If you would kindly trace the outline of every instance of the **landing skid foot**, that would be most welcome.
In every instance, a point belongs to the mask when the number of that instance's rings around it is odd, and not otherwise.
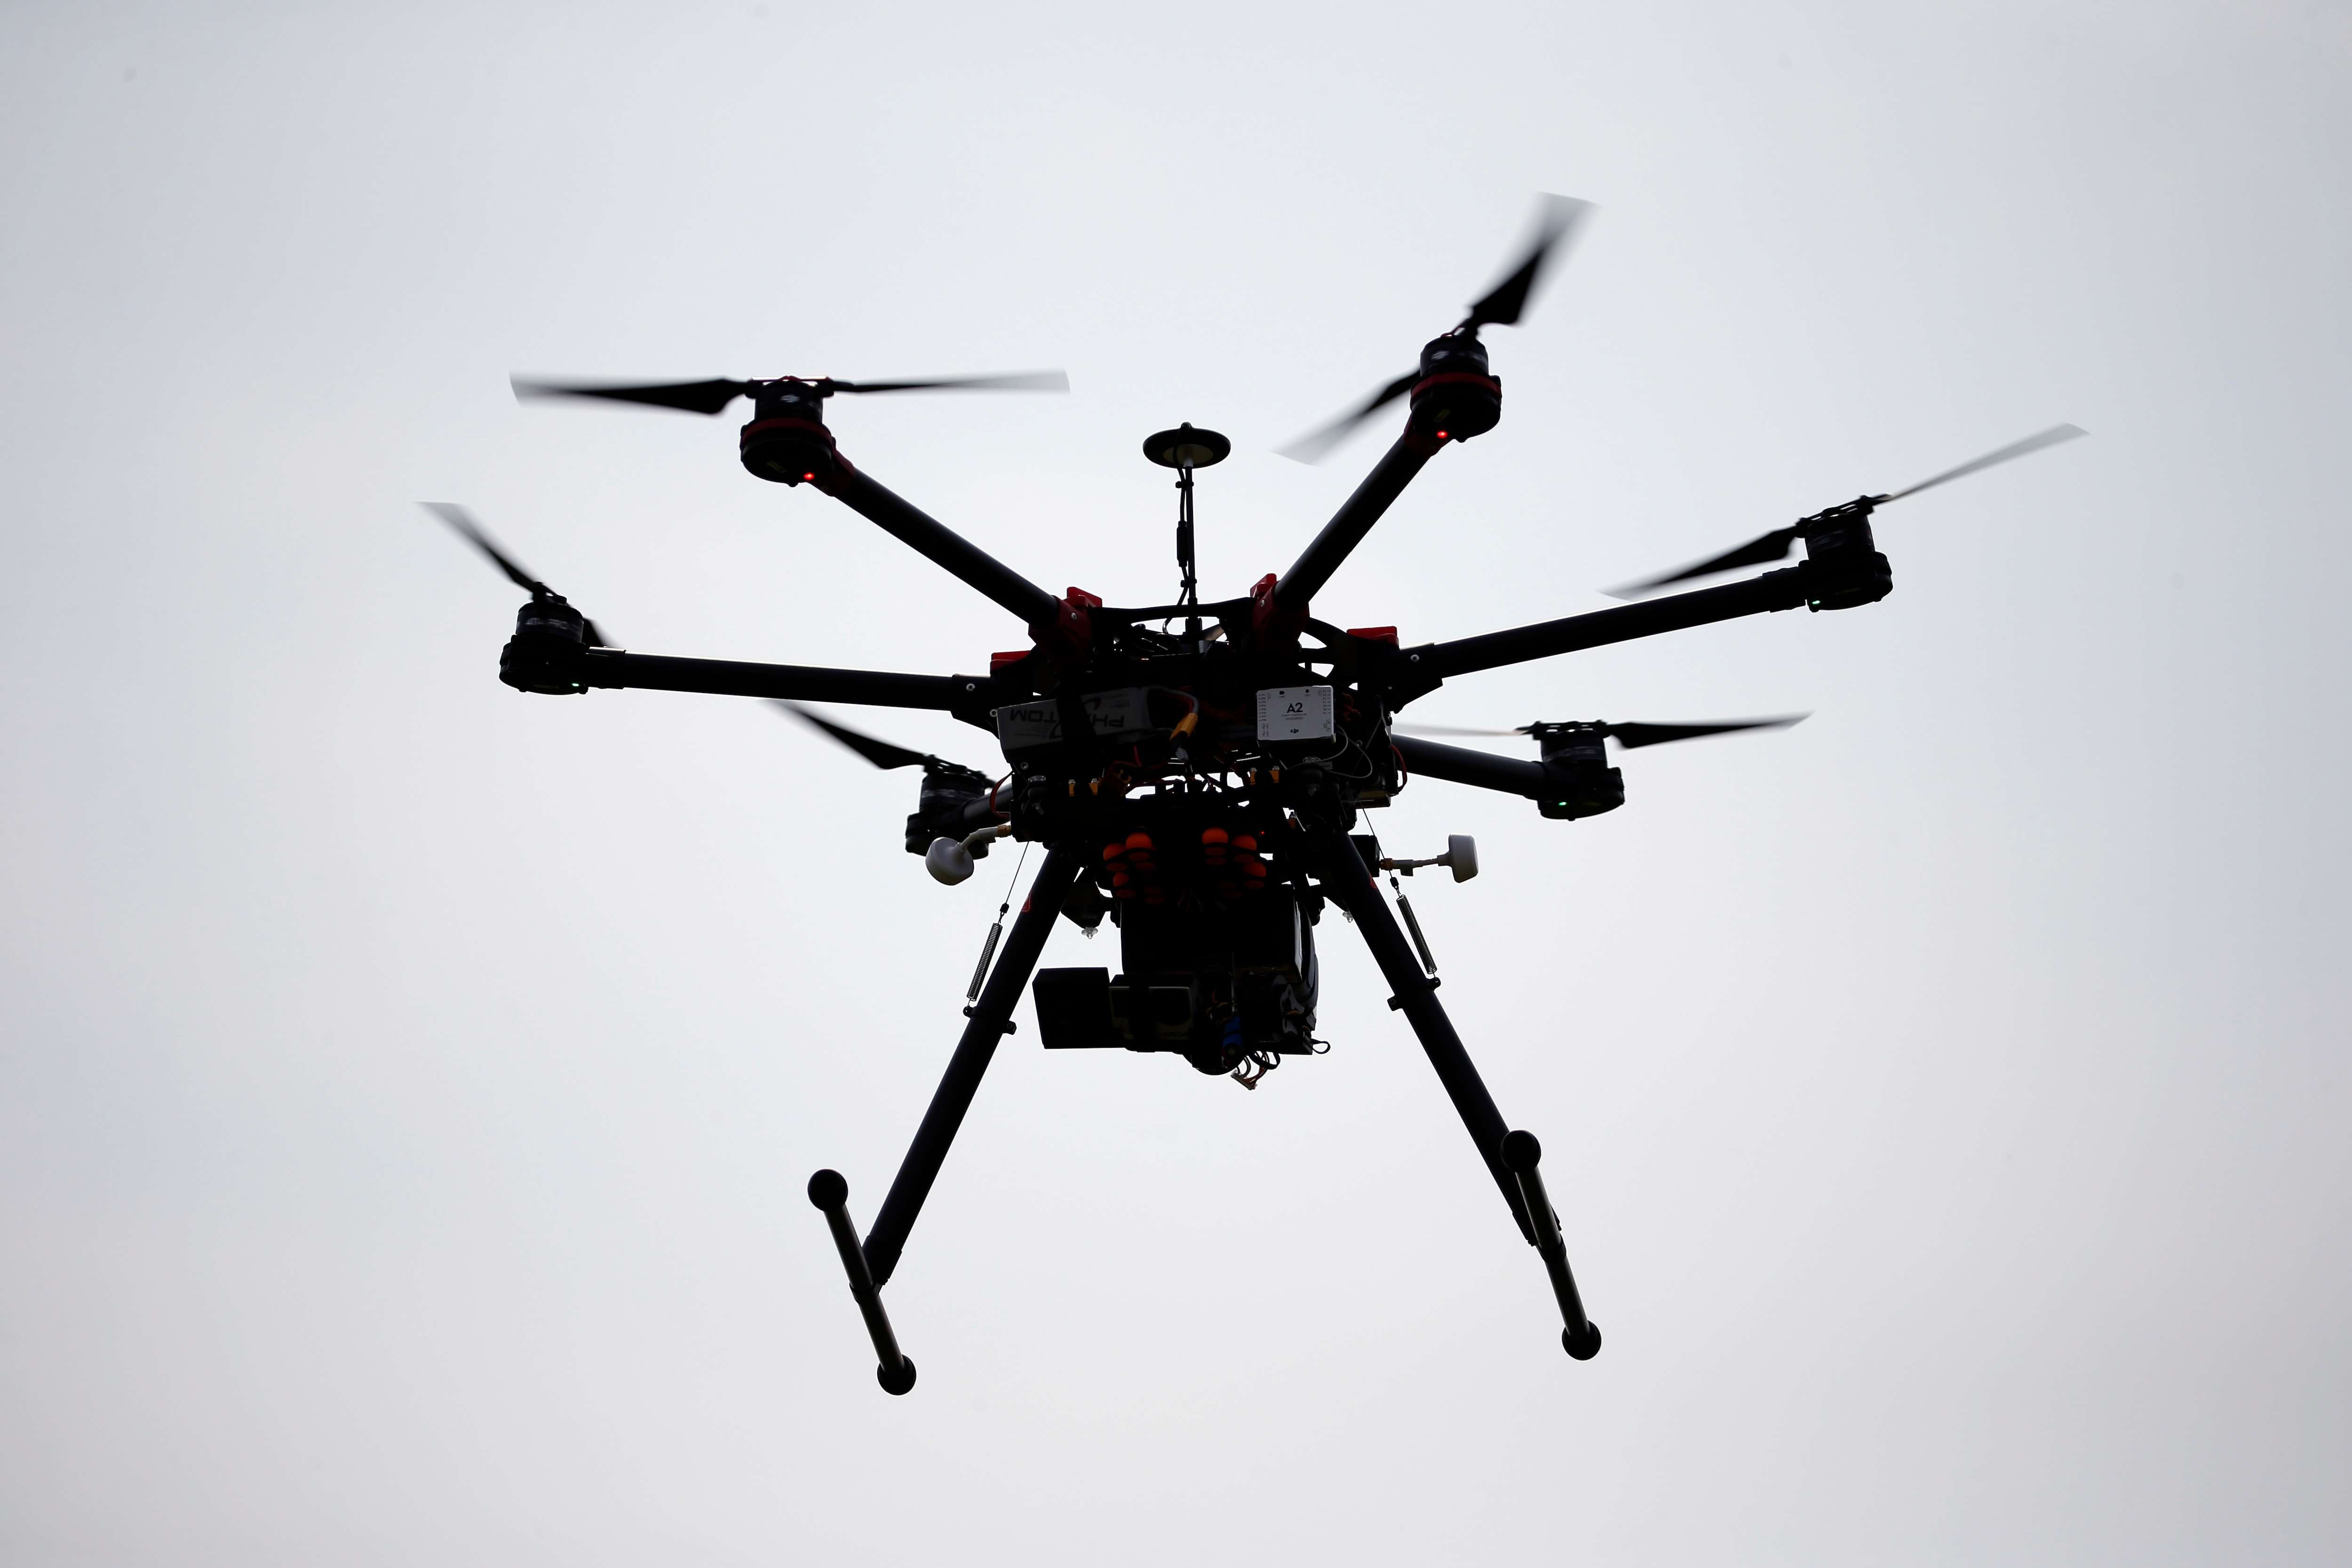
[[[915,1363],[899,1349],[871,1270],[846,1209],[847,1182],[836,1171],[820,1170],[812,1176],[807,1188],[810,1202],[824,1214],[877,1357],[877,1378],[882,1389],[894,1395],[903,1395],[913,1388],[917,1375]]]
[[[1558,1217],[1550,1205],[1538,1168],[1542,1150],[1537,1137],[1524,1131],[1514,1131],[1503,1139],[1500,1151],[1503,1163],[1513,1173],[1534,1228],[1534,1238],[1564,1320],[1562,1344],[1568,1355],[1580,1362],[1591,1360],[1601,1350],[1601,1334],[1587,1316],[1570,1267]]]

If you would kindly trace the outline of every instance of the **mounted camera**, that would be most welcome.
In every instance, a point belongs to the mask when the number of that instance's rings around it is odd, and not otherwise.
[[[1204,1074],[1230,1074],[1251,1056],[1311,1054],[1318,976],[1312,933],[1321,903],[1292,883],[1280,815],[1205,795],[1126,800],[1103,818],[1102,847],[1091,881],[1108,896],[1110,917],[1120,933],[1121,969],[1041,970],[1033,986],[1043,1044],[1048,1048],[1112,1048],[1177,1053]]]

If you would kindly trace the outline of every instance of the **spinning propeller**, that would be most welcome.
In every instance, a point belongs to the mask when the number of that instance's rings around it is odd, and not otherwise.
[[[888,770],[920,765],[927,773],[940,772],[978,774],[978,770],[967,769],[931,754],[918,752],[866,734],[827,719],[799,704],[776,699],[776,705],[827,735],[880,769]]]
[[[518,398],[582,397],[630,402],[717,416],[738,396],[757,396],[761,388],[790,382],[813,389],[819,399],[837,394],[873,394],[935,390],[1067,392],[1069,380],[1061,370],[1012,374],[860,382],[822,378],[779,377],[756,380],[717,379],[679,384],[623,384],[598,383],[557,384],[511,378]]]
[[[927,771],[982,775],[929,754],[914,752],[833,721],[796,703],[778,699],[772,704],[815,728],[878,767],[887,770],[920,764]],[[528,591],[536,601],[568,604],[568,600],[529,574],[488,535],[467,509],[446,501],[421,503],[478,549],[510,582]],[[589,642],[595,647],[614,647],[590,620],[585,622]]]
[[[1942,484],[2087,434],[2072,424],[2057,425],[1894,493],[1862,497],[1763,535],[1727,552],[1686,566],[1659,577],[1604,591],[1612,597],[1633,598],[1664,586],[1706,575],[1785,559],[1798,540],[1868,516],[1875,508],[1912,496]]]
[[[1408,734],[1474,737],[1530,736],[1545,738],[1570,731],[1613,739],[1628,749],[1741,731],[1786,728],[1797,724],[1811,715],[1801,714],[1760,719],[1695,723],[1599,722],[1591,724],[1538,723],[1509,729],[1476,729],[1431,725],[1396,725],[1395,730]]]
[[[535,601],[568,605],[569,601],[530,574],[491,540],[466,509],[448,502],[421,503],[478,549],[512,583],[527,591]],[[601,635],[593,621],[583,619],[590,645],[601,647],[615,646]]]
[[[1570,237],[1593,204],[1576,199],[1547,194],[1538,199],[1535,233],[1524,255],[1498,283],[1469,308],[1467,315],[1447,336],[1475,338],[1485,325],[1517,325],[1556,248]],[[1279,450],[1284,455],[1306,463],[1316,463],[1374,413],[1408,393],[1428,372],[1419,368],[1383,385],[1367,401]]]
[[[1607,742],[1612,740],[1627,749],[1738,731],[1790,727],[1808,716],[1799,715],[1691,723],[1541,721],[1505,730],[1396,726],[1398,755],[1414,773],[1525,795],[1535,800],[1539,815],[1551,819],[1575,820],[1601,815],[1621,808],[1626,798],[1622,770],[1609,763]],[[1538,743],[1541,760],[1535,763],[1514,761],[1482,751],[1438,745],[1411,738],[1420,734],[1532,737]]]

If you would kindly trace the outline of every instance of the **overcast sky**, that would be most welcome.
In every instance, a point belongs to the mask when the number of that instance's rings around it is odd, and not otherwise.
[[[1435,6],[133,5],[0,7],[0,1557],[46,1564],[2341,1563],[2352,1552],[2347,861],[2345,431],[2352,427],[2352,13],[2341,3]],[[1600,206],[1528,325],[1490,333],[1505,423],[1438,459],[1318,602],[1325,618],[1444,638],[1601,606],[1596,591],[2069,419],[2093,436],[1885,512],[1895,595],[1856,613],[1780,615],[1449,682],[1415,716],[1459,725],[1812,712],[1801,728],[1633,753],[1625,810],[1585,823],[1424,780],[1379,824],[1403,853],[1475,833],[1485,875],[1415,888],[1454,1015],[1508,1121],[1535,1131],[1605,1352],[1570,1363],[1543,1279],[1349,926],[1326,923],[1325,1056],[1245,1092],[1168,1058],[1040,1052],[1025,1004],[888,1293],[921,1384],[886,1398],[805,1182],[835,1165],[868,1222],[961,1026],[960,995],[1013,858],[942,889],[897,844],[915,788],[746,700],[637,692],[524,698],[494,679],[518,595],[415,503],[457,500],[632,648],[949,673],[1023,641],[1012,619],[824,497],[747,478],[725,419],[511,401],[509,373],[678,377],[1069,369],[1071,396],[844,400],[832,423],[855,460],[1042,584],[1148,604],[1172,594],[1172,490],[1137,444],[1186,418],[1235,441],[1199,489],[1204,591],[1221,596],[1287,563],[1376,456],[1389,425],[1310,469],[1272,449],[1395,374],[1488,282],[1546,189]],[[940,715],[840,710],[887,737],[979,764],[991,739]],[[1047,963],[1111,962],[1065,925]]]

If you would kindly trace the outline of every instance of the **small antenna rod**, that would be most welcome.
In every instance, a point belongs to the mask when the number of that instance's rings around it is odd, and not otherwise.
[[[1230,455],[1231,444],[1227,437],[1212,430],[1197,429],[1187,422],[1174,429],[1160,431],[1146,439],[1143,450],[1149,461],[1177,471],[1180,505],[1177,531],[1177,558],[1180,570],[1180,594],[1177,605],[1193,609],[1186,618],[1186,639],[1197,647],[1203,626],[1198,612],[1196,546],[1193,509],[1193,476],[1195,468],[1213,465]]]
[[[1181,570],[1179,605],[1197,606],[1198,599],[1193,507],[1193,467],[1189,462],[1179,467],[1180,515],[1177,526],[1177,559]],[[1197,644],[1202,634],[1202,620],[1196,612],[1186,618],[1187,640]]]

